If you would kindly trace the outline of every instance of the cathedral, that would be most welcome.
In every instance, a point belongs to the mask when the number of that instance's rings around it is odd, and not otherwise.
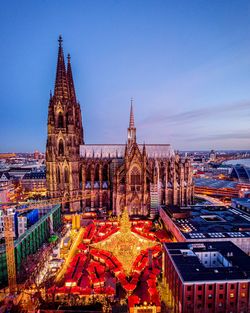
[[[130,215],[148,215],[152,207],[160,205],[178,205],[185,206],[192,203],[193,197],[192,166],[189,159],[179,157],[169,144],[138,144],[136,138],[136,131],[132,100],[127,133],[127,142],[122,144],[85,144],[80,104],[77,100],[72,73],[70,55],[68,55],[66,67],[65,63],[61,35],[59,41],[58,55],[54,93],[50,95],[48,114],[48,129],[46,149],[47,188],[49,197],[64,197],[63,211],[68,212],[85,211],[85,209],[95,209],[103,208],[112,210],[114,214],[120,215],[126,205]],[[64,201],[78,197],[78,201]]]

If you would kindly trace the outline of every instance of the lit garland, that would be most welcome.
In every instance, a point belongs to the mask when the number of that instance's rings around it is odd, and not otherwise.
[[[127,208],[125,208],[121,218],[120,219],[120,230],[105,240],[91,245],[94,246],[93,247],[109,251],[120,261],[127,276],[130,274],[133,264],[136,258],[142,250],[145,250],[152,247],[156,245],[156,242],[140,237],[131,231],[131,222],[130,224]]]

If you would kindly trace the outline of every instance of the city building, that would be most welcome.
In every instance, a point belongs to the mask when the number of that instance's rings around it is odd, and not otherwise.
[[[250,198],[233,198],[231,204],[232,207],[242,211],[250,215]]]
[[[127,139],[127,143],[121,144],[85,144],[80,105],[77,101],[72,74],[70,56],[68,56],[67,70],[65,66],[62,43],[62,39],[60,36],[54,94],[50,97],[48,113],[48,131],[46,151],[46,162],[48,197],[73,197],[80,194],[87,197],[81,201],[64,204],[64,210],[76,211],[82,208],[105,208],[112,209],[114,214],[120,214],[126,205],[130,215],[148,215],[150,211],[150,190],[151,184],[159,184],[160,188],[159,193],[160,203],[186,205],[192,202],[193,194],[192,171],[190,160],[186,158],[182,159],[177,155],[169,144],[138,144],[136,138],[136,129],[134,120],[133,105],[131,100],[130,116]]]
[[[46,172],[44,171],[39,171],[41,172],[35,171],[32,172],[26,173],[20,181],[22,187],[25,192],[45,192],[46,190]]]
[[[58,230],[61,225],[61,209],[60,205],[55,205],[50,208],[46,208],[47,212],[44,216],[41,217],[19,237],[14,242],[15,247],[15,251],[16,265],[17,273],[20,273],[21,268],[23,263],[29,255],[35,254],[40,247],[41,247],[43,243],[47,242],[51,235]],[[7,282],[7,269],[5,248],[5,244],[0,244],[0,287],[6,286]],[[0,223],[1,226],[1,220]]]
[[[194,178],[195,192],[195,193],[200,194],[223,198],[224,199],[229,199],[240,196],[240,190],[241,192],[242,185],[237,182],[233,181],[217,179],[198,178]]]
[[[34,224],[42,217],[48,213],[48,208],[34,209],[19,213],[18,209],[10,207],[11,208],[5,209],[7,208],[0,208],[0,239],[4,238],[5,237],[4,228],[4,214],[11,215],[13,219],[13,223],[14,237],[17,238],[21,236],[29,228]]]
[[[15,218],[15,223],[16,237],[18,237],[22,235],[25,231],[39,220],[39,211],[36,209],[27,212],[19,214],[17,212]]]
[[[14,189],[15,189],[11,178],[8,172],[2,172],[4,173],[0,173],[0,203],[2,203],[11,202],[14,198]]]
[[[173,207],[161,206],[160,211],[160,216],[166,228],[173,234],[177,241],[192,242],[216,242],[228,240],[234,243],[246,253],[250,255],[250,216],[237,209],[223,206],[194,206],[187,208],[182,208],[177,206]]]
[[[19,179],[23,178],[23,176],[27,173],[31,172],[33,169],[33,167],[17,166],[13,166],[15,167],[11,167],[8,172],[10,176],[15,177]]]
[[[37,160],[39,159],[40,155],[39,151],[37,150],[35,150],[34,155],[34,159]]]
[[[209,161],[211,162],[215,162],[216,160],[216,152],[214,150],[211,150],[210,154],[209,152]]]
[[[250,286],[250,257],[228,240],[223,242],[206,242],[202,243],[198,242],[188,243],[165,243],[163,246],[163,265],[164,263],[163,277],[164,283],[169,293],[169,299],[172,312],[179,313],[228,313],[232,312],[239,313],[248,313],[250,310],[249,292]]]
[[[7,159],[11,158],[16,157],[16,154],[14,153],[0,153],[0,159]]]
[[[4,233],[4,213],[2,209],[0,209],[0,240],[4,238],[5,234]],[[12,222],[13,224],[12,229],[15,229],[15,210],[13,208],[9,208],[7,209],[6,210],[6,214],[10,216],[12,216]]]

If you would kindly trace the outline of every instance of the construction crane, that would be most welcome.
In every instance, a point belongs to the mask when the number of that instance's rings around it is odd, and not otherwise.
[[[7,269],[8,277],[9,293],[12,294],[17,290],[16,274],[15,251],[14,239],[15,235],[13,219],[11,215],[8,215],[6,207],[3,210],[4,214],[3,218],[4,224],[4,231],[6,250],[6,255]],[[67,198],[63,197],[53,198],[47,200],[43,200],[38,202],[27,202],[27,207],[15,210],[20,213],[21,213],[35,209],[44,208],[45,206],[49,206],[53,205],[66,203],[79,201],[85,199],[92,197],[89,195],[84,195]],[[14,206],[9,204],[7,206]]]

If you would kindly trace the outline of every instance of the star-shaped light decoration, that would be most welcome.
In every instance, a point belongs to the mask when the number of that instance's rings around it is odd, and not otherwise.
[[[129,220],[128,210],[125,208],[121,218],[120,219],[120,229],[115,233],[108,238],[104,240],[97,243],[92,244],[93,247],[111,252],[121,263],[126,275],[129,276],[131,272],[133,263],[142,250],[145,250],[152,247],[157,245],[158,243],[154,241],[144,238],[136,234],[131,231],[131,224]]]

